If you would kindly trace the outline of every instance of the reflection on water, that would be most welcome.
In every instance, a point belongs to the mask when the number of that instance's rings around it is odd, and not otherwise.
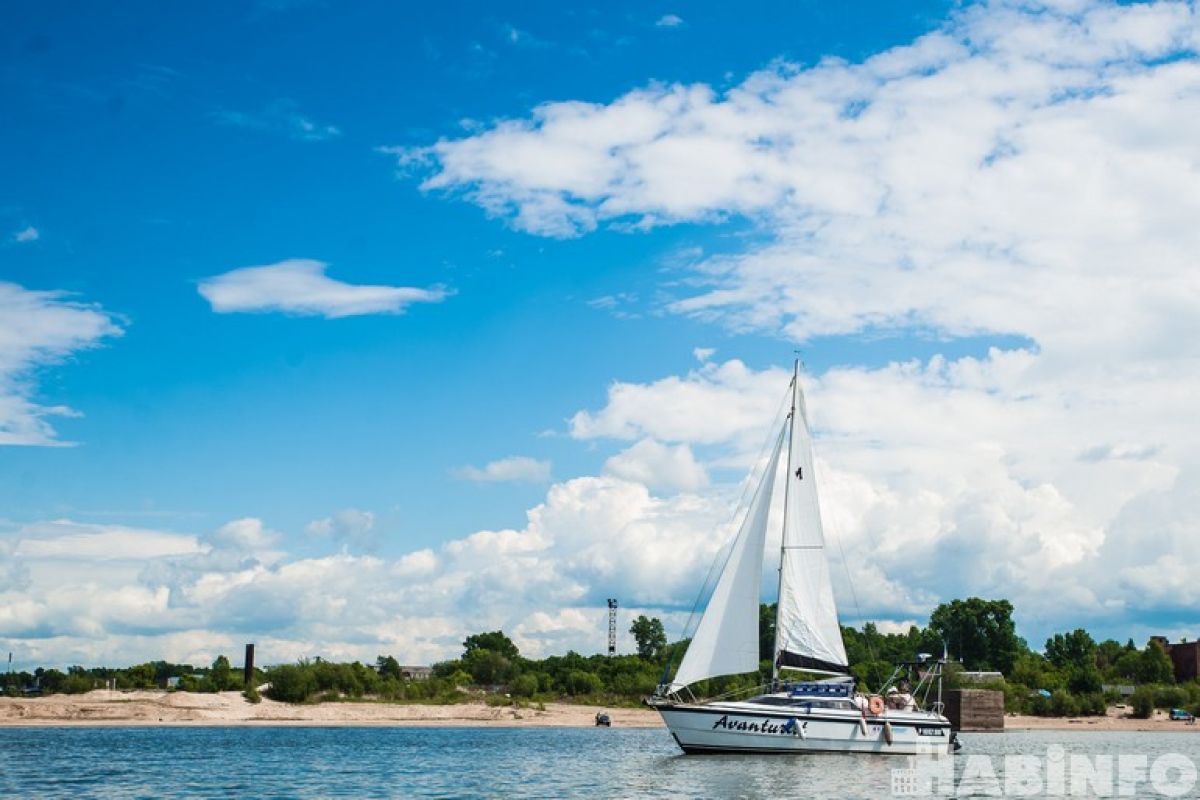
[[[884,798],[892,796],[893,770],[909,766],[907,758],[880,756],[683,756],[664,730],[580,729],[250,728],[0,728],[0,796],[9,797],[333,797],[523,797]],[[957,786],[973,755],[987,756],[1001,788],[1004,784],[1004,756],[1045,756],[1049,748],[1060,745],[1068,755],[1145,755],[1150,763],[1163,754],[1178,753],[1200,766],[1200,734],[1041,732],[963,735],[964,751],[954,759]],[[988,786],[964,784],[940,796],[986,796]],[[1149,782],[1142,782],[1135,796],[1155,797]],[[1042,797],[1048,794],[1025,791],[1021,796]],[[1200,797],[1195,786],[1183,796]]]

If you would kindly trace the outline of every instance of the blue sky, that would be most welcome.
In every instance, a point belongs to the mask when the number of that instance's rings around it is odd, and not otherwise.
[[[20,446],[0,446],[0,498],[10,570],[0,592],[11,613],[0,638],[33,658],[103,660],[129,635],[126,651],[196,658],[239,637],[196,593],[204,581],[265,582],[261,595],[220,600],[250,608],[311,565],[386,573],[415,591],[453,584],[452,599],[412,613],[433,623],[410,636],[384,607],[362,612],[379,626],[328,646],[330,654],[365,657],[385,644],[426,660],[447,653],[476,622],[522,629],[529,650],[587,649],[601,626],[592,605],[617,590],[634,606],[674,618],[721,534],[724,511],[757,441],[753,400],[802,349],[828,460],[827,510],[861,564],[862,616],[921,622],[936,601],[965,593],[1014,596],[1033,641],[1064,625],[1176,634],[1195,624],[1187,588],[1145,588],[1199,554],[1186,549],[1188,496],[1200,457],[1182,405],[1191,372],[1194,170],[1195,12],[1189,4],[1113,5],[1081,1],[1036,7],[1010,3],[581,5],[230,3],[191,8],[149,3],[27,6],[10,15],[0,73],[7,122],[0,131],[0,277],[31,321],[65,309],[64,343],[12,312],[0,345],[0,396],[28,407],[0,424]],[[423,300],[344,315],[258,295],[242,310],[219,307],[203,290],[241,272],[303,259],[343,285],[432,293]],[[491,585],[470,585],[449,563],[485,541],[516,577],[538,568],[558,582],[476,614]],[[112,577],[74,590],[44,580],[72,535],[121,548]],[[315,623],[246,613],[246,627],[286,656],[309,653],[329,636]],[[56,595],[78,602],[136,595],[127,617],[98,619],[88,634],[53,616]],[[666,591],[621,565],[641,543],[665,557],[689,547]],[[545,521],[589,498],[591,543]],[[629,554],[602,557],[617,524]],[[931,562],[979,580],[936,580]],[[145,556],[138,539],[167,544],[162,558]],[[1054,610],[1046,602],[1064,584],[1070,599]]]
[[[598,457],[537,434],[563,430],[567,415],[600,401],[609,380],[645,380],[690,365],[693,346],[713,346],[761,366],[789,356],[788,344],[653,315],[653,296],[663,289],[662,262],[680,248],[722,245],[727,229],[601,234],[585,242],[548,240],[510,231],[470,206],[422,193],[375,149],[462,134],[462,120],[519,116],[546,99],[607,100],[649,80],[726,83],[779,57],[810,62],[830,53],[850,58],[922,33],[944,4],[898,10],[885,3],[847,15],[823,13],[818,4],[797,5],[783,21],[772,6],[750,13],[696,7],[677,28],[654,25],[671,10],[562,8],[558,3],[484,11],[467,3],[417,11],[399,7],[289,3],[164,10],[157,4],[72,10],[49,5],[18,17],[4,69],[6,104],[21,124],[6,129],[9,220],[43,232],[36,246],[5,251],[5,277],[30,288],[67,290],[125,319],[121,341],[81,356],[78,365],[46,375],[40,397],[79,409],[85,417],[55,423],[62,437],[85,447],[19,453],[19,492],[4,502],[17,519],[162,514],[209,525],[240,515],[260,515],[287,530],[343,505],[379,508],[397,533],[384,546],[426,545],[483,527],[518,523],[542,490],[538,486],[481,490],[451,479],[450,468],[523,450],[577,472]],[[456,293],[437,307],[415,307],[408,314],[327,321],[262,314],[216,317],[195,290],[197,281],[214,273],[296,257],[321,259],[335,277],[354,283],[444,284]],[[638,296],[641,319],[617,319],[587,301],[622,293]],[[812,354],[817,363],[836,363],[847,345],[869,359],[892,348],[835,343]],[[336,132],[298,133],[293,117]]]

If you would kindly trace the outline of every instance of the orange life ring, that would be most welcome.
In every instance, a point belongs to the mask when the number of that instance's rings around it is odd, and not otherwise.
[[[868,709],[872,715],[877,716],[881,715],[884,711],[885,705],[883,698],[878,695],[871,695],[868,701]]]

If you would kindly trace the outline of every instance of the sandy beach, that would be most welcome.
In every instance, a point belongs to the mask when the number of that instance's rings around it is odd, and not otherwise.
[[[593,727],[596,713],[605,710],[616,727],[661,727],[660,715],[649,709],[610,708],[556,703],[521,708],[513,706],[492,707],[479,702],[448,705],[399,704],[368,702],[328,702],[311,705],[293,705],[264,699],[258,705],[247,702],[238,691],[215,694],[156,691],[119,692],[99,690],[77,695],[56,695],[34,698],[0,698],[0,726],[111,725],[169,725],[426,726]]]
[[[1005,715],[1005,730],[1069,730],[1177,732],[1200,733],[1200,724],[1188,725],[1183,722],[1170,720],[1167,711],[1157,710],[1151,719],[1139,719],[1129,716],[1129,709],[1124,707],[1110,707],[1104,717],[1077,717],[1061,718],[1018,715]]]

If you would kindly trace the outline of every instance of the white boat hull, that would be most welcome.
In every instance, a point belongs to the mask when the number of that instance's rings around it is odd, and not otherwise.
[[[952,733],[947,719],[934,713],[893,711],[884,716],[863,718],[857,711],[836,709],[772,708],[742,703],[713,703],[709,704],[673,704],[656,706],[677,743],[685,753],[803,753],[814,752],[910,755],[952,752]]]

